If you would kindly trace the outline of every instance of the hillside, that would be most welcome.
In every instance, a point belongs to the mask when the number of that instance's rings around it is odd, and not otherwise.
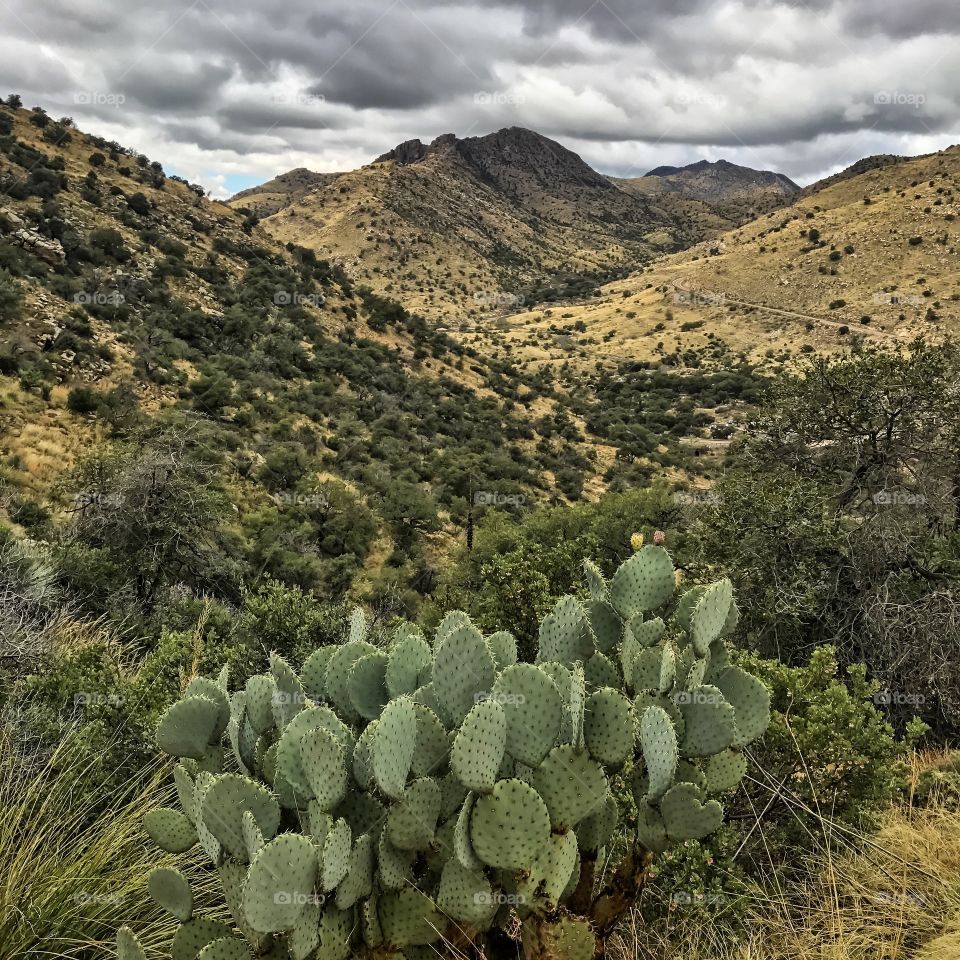
[[[503,341],[514,359],[537,365],[544,362],[613,363],[623,359],[660,360],[681,367],[734,353],[758,362],[786,359],[801,352],[837,350],[855,337],[905,342],[919,332],[935,336],[960,332],[960,264],[956,245],[960,148],[953,147],[936,154],[888,163],[866,162],[864,171],[827,179],[816,191],[799,193],[793,203],[682,252],[662,257],[624,280],[607,284],[599,297],[550,309],[518,312],[503,322]]]
[[[495,312],[518,302],[534,302],[589,289],[613,272],[631,269],[660,251],[680,248],[708,234],[679,210],[651,204],[641,196],[621,190],[560,144],[522,128],[506,128],[490,135],[460,139],[449,133],[426,145],[415,139],[399,145],[362,169],[347,173],[303,195],[293,190],[288,203],[263,220],[263,228],[282,242],[292,241],[346,266],[352,274],[378,291],[395,297],[427,317],[455,321]],[[231,199],[233,206],[250,206],[252,194]],[[275,196],[269,184],[264,186],[263,195]]]
[[[317,173],[304,168],[297,168],[279,175],[271,180],[259,185],[242,191],[233,196],[229,202],[232,207],[249,209],[258,218],[266,217],[291,204],[296,203],[313,190],[326,186],[338,177],[339,173]]]
[[[676,202],[679,198],[704,205],[705,209],[720,221],[723,229],[730,229],[773,209],[787,204],[802,189],[785,176],[772,171],[760,171],[738,165],[722,159],[714,162],[703,160],[683,167],[660,166],[637,178],[611,179],[619,188],[639,195],[658,199],[662,203]]]
[[[236,507],[237,554],[284,579],[326,589],[359,575],[377,577],[392,557],[406,583],[460,527],[471,487],[539,498],[562,497],[555,476],[573,496],[597,474],[592,459],[612,456],[555,415],[559,408],[548,383],[531,394],[508,365],[492,364],[393,302],[356,287],[344,271],[302,248],[283,248],[230,207],[205,200],[196,188],[165,176],[159,163],[22,109],[0,111],[0,414],[3,512],[21,528],[39,533],[47,513],[69,516],[71,483],[66,474],[86,457],[145,434],[187,436],[209,462],[217,485]]]
[[[695,408],[721,402],[739,410],[754,391],[752,370],[690,378],[661,376],[651,385],[634,378],[627,389],[603,380],[591,394],[545,371],[523,376],[507,355],[488,356],[417,314],[353,281],[355,276],[304,247],[278,244],[245,213],[204,198],[198,188],[164,175],[161,163],[24,110],[0,111],[0,239],[0,443],[2,512],[19,532],[42,537],[51,518],[71,519],[74,497],[90,495],[89,469],[110,498],[108,470],[83,464],[121,449],[133,455],[174,438],[203,460],[206,480],[234,506],[236,577],[248,567],[321,592],[353,586],[362,593],[429,592],[434,564],[462,536],[474,499],[478,507],[577,500],[666,468],[678,476],[713,469],[686,459],[681,441],[713,420]],[[585,169],[576,189],[621,204],[624,196]],[[651,391],[640,434],[624,429],[637,390]],[[531,181],[491,166],[487,174],[518,194],[532,190]],[[395,177],[395,161],[385,161],[339,181],[375,176]],[[536,199],[543,210],[565,198],[545,185]],[[470,144],[474,165],[487,161]]]

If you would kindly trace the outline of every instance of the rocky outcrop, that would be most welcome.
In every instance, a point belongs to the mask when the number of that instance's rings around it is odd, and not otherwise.
[[[63,262],[65,258],[65,252],[59,240],[48,238],[43,236],[28,226],[24,220],[14,210],[3,206],[0,210],[0,232],[8,235],[12,241],[22,247],[42,261],[55,265]]]

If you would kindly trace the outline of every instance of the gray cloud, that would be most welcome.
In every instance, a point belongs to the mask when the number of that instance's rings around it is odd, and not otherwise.
[[[560,140],[601,170],[630,176],[656,165],[723,156],[749,166],[775,168],[804,183],[873,152],[914,153],[936,149],[960,139],[960,92],[952,80],[960,71],[960,7],[936,0],[731,0],[723,5],[701,0],[497,0],[493,6],[477,0],[324,0],[292,0],[272,6],[249,0],[38,0],[33,5],[0,6],[0,83],[58,114],[72,114],[85,129],[119,140],[204,183],[218,184],[231,175],[266,179],[293,166],[342,170],[368,161],[402,140],[453,131],[462,136],[482,134],[506,125],[524,125]]]

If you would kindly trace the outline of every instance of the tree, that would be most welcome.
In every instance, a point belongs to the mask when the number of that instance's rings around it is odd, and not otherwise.
[[[19,94],[12,93],[7,96],[5,101],[5,105],[13,109],[22,109],[22,100]]]
[[[212,470],[191,449],[191,431],[185,428],[136,443],[114,447],[83,462],[66,481],[73,496],[72,520],[65,532],[63,550],[74,555],[66,566],[85,576],[84,562],[105,561],[110,576],[119,580],[115,587],[128,591],[141,611],[150,611],[163,587],[181,581],[202,586],[220,578],[218,526],[226,504],[214,482]]]
[[[40,107],[35,107],[31,109],[30,119],[29,117],[31,123],[41,129],[47,126],[51,123],[51,119],[47,113]]]
[[[813,359],[799,372],[776,381],[739,457],[739,466],[720,483],[718,505],[704,516],[698,536],[702,561],[734,570],[746,630],[756,648],[791,663],[802,662],[819,642],[835,643],[844,666],[862,661],[885,686],[889,711],[901,719],[916,712],[929,722],[960,726],[960,665],[955,654],[960,618],[955,593],[960,577],[960,358],[955,344],[930,345],[918,339],[902,353],[870,346],[844,355]]]
[[[91,154],[88,161],[92,167],[100,167],[104,165],[106,161],[105,157],[102,153],[96,152]]]

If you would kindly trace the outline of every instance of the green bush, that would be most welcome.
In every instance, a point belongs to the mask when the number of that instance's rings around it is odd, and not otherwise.
[[[98,393],[89,387],[83,386],[79,386],[70,390],[67,400],[67,405],[68,409],[75,413],[82,414],[86,414],[96,411],[100,398]]]

